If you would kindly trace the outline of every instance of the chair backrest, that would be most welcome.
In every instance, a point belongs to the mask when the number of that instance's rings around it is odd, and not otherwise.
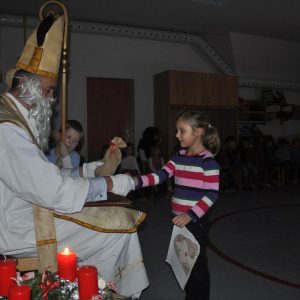
[[[38,264],[38,258],[36,257],[20,257],[22,258],[17,258],[17,270],[20,272],[30,271],[34,271],[39,269]]]

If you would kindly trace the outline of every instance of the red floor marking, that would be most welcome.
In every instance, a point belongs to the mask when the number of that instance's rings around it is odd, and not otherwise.
[[[214,245],[212,241],[209,239],[208,247],[217,255],[227,261],[239,267],[240,268],[256,275],[264,278],[293,288],[300,289],[300,284],[299,284],[285,280],[279,278],[263,272],[259,271],[244,264],[227,255],[224,253]],[[216,223],[220,220],[233,215],[248,211],[251,211],[263,209],[277,208],[284,207],[300,207],[300,205],[279,205],[277,206],[272,206],[260,207],[242,210],[235,211],[221,216],[216,218],[210,222],[210,228]]]

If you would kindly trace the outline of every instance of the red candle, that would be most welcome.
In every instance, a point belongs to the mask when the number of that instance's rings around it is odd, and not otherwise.
[[[22,286],[17,285],[17,286],[12,287],[9,289],[8,296],[8,300],[30,300],[31,298],[31,289],[29,286],[25,285],[20,285]]]
[[[11,260],[4,260],[0,261],[0,296],[8,296],[8,292],[9,288],[16,285],[16,281],[13,279],[11,278],[16,278],[16,265],[15,261]]]
[[[79,298],[81,300],[90,300],[93,296],[98,295],[98,279],[97,268],[93,266],[81,266],[78,271],[78,278]]]
[[[58,275],[62,278],[66,280],[73,281],[75,281],[76,277],[77,270],[76,257],[75,253],[68,250],[70,249],[66,248],[63,252],[59,252],[58,255]]]

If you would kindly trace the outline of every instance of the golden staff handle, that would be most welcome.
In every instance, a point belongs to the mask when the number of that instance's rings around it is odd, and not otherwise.
[[[68,39],[69,19],[68,12],[65,6],[65,5],[58,1],[54,0],[51,0],[44,3],[44,5],[40,8],[39,12],[39,16],[42,21],[43,17],[43,9],[50,4],[55,4],[61,8],[63,12],[64,18],[64,31],[62,51],[62,57],[61,61],[62,73],[61,96],[61,133],[62,141],[65,142],[65,135],[67,119],[67,68],[68,62],[67,58],[68,50]]]

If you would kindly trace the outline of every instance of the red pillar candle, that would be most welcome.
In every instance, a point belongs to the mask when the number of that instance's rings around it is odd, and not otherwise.
[[[31,298],[31,289],[29,286],[25,285],[20,285],[22,286],[17,285],[15,286],[10,288],[8,294],[8,300],[30,300]]]
[[[68,250],[70,249],[66,248],[63,252],[59,252],[58,255],[58,275],[62,278],[66,280],[73,281],[75,281],[76,277],[77,270],[76,257],[76,253],[72,252]]]
[[[16,262],[12,260],[3,260],[1,261],[0,262],[0,296],[8,296],[8,292],[9,288],[16,285],[16,281],[13,279],[11,278],[16,278]]]
[[[93,266],[81,266],[78,271],[78,279],[79,299],[82,300],[90,300],[93,296],[98,295],[98,279],[97,268]]]

